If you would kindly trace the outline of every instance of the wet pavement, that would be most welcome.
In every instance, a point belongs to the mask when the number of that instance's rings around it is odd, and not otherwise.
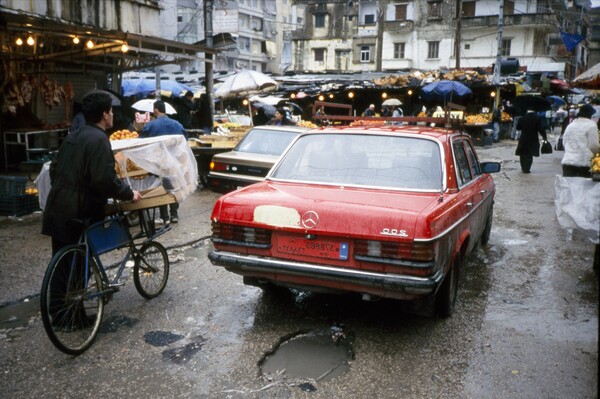
[[[597,398],[598,342],[598,276],[592,270],[593,245],[576,231],[570,241],[555,219],[553,198],[554,176],[560,172],[560,153],[535,158],[531,175],[521,174],[514,152],[515,142],[505,140],[491,147],[477,147],[481,159],[502,161],[502,171],[495,175],[497,190],[494,221],[490,244],[475,251],[463,267],[456,313],[447,320],[420,317],[409,304],[388,300],[365,302],[352,295],[333,296],[281,290],[264,293],[259,289],[242,285],[241,277],[210,265],[206,257],[209,250],[210,210],[218,195],[201,189],[180,206],[180,223],[158,240],[168,248],[172,271],[165,292],[151,301],[141,298],[129,278],[124,288],[108,303],[101,331],[92,347],[80,357],[70,357],[56,350],[46,337],[37,308],[39,287],[50,255],[49,239],[40,235],[40,214],[0,220],[0,396],[58,397],[265,398],[368,398],[482,398]]]

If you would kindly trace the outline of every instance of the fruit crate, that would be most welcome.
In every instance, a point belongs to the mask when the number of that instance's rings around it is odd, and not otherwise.
[[[28,179],[26,177],[10,176],[0,176],[0,198],[7,198],[11,197],[24,195]]]
[[[17,195],[8,197],[4,196],[0,196],[0,216],[23,216],[34,212],[40,209],[39,206],[39,200],[37,195],[32,195],[27,194],[23,195]]]

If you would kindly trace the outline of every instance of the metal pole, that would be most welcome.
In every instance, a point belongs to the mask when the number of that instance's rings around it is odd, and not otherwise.
[[[209,49],[213,49],[213,0],[204,0],[204,15],[205,35],[206,47]],[[208,97],[210,105],[210,120],[214,120],[214,105],[212,97],[213,85],[213,62],[205,62],[205,72],[206,90],[206,94]],[[205,54],[207,60],[212,60],[213,56],[211,52]]]
[[[494,71],[494,83],[496,86],[496,93],[494,106],[497,108],[500,100],[499,90],[500,86],[501,64],[502,56],[502,42],[503,20],[503,0],[498,0],[499,7],[498,24],[498,35],[497,50],[496,61]]]

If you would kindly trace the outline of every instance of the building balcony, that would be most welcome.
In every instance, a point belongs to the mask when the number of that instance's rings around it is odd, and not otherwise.
[[[387,32],[395,32],[399,33],[404,32],[412,32],[414,25],[414,21],[410,20],[396,20],[392,21],[384,21],[384,30]]]
[[[538,26],[542,25],[551,26],[556,26],[557,21],[554,14],[515,14],[513,15],[504,15],[503,20],[503,26],[521,26],[525,27],[530,26]],[[498,25],[498,15],[487,15],[489,16],[463,17],[461,20],[462,29],[488,27],[494,27]],[[454,24],[456,24],[456,17],[454,20]]]

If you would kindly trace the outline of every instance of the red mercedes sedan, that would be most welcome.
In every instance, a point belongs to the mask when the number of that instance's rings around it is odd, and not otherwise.
[[[212,263],[244,277],[244,283],[265,288],[274,285],[319,292],[350,292],[360,294],[365,300],[382,297],[404,300],[421,300],[427,313],[449,317],[456,302],[461,263],[478,242],[488,243],[492,224],[495,186],[491,173],[501,170],[498,162],[480,163],[470,136],[444,129],[406,126],[324,128],[300,134],[263,181],[222,196],[217,201],[211,214],[213,251],[208,254]]]

